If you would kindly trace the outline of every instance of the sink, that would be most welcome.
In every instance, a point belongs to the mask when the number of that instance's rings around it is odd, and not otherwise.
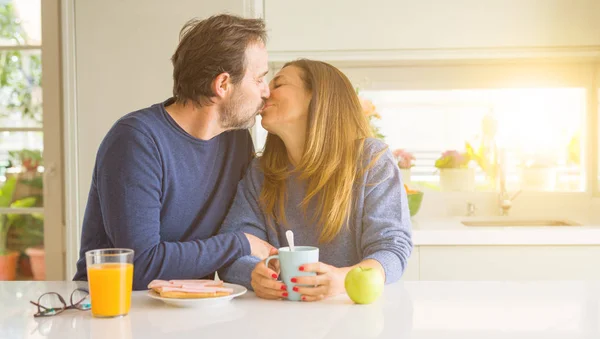
[[[462,221],[462,224],[466,226],[493,227],[521,226],[523,227],[550,226],[581,226],[574,222],[568,220],[554,219],[521,219],[500,220],[496,219],[494,220],[476,220]]]

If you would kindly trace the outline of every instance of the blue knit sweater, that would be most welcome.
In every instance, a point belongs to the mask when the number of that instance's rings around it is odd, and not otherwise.
[[[294,175],[287,180],[288,202],[286,208],[287,227],[274,222],[274,227],[267,226],[265,216],[258,203],[264,177],[261,171],[258,158],[253,161],[245,177],[239,184],[234,202],[219,233],[237,232],[241,231],[253,234],[278,248],[287,246],[285,231],[290,228],[294,232],[296,245],[318,246],[320,250],[320,261],[338,267],[352,266],[366,259],[375,259],[384,267],[387,284],[400,280],[413,247],[411,237],[411,223],[406,194],[399,169],[388,148],[355,186],[354,197],[354,205],[348,223],[331,243],[319,243],[320,229],[299,207],[306,194],[306,187]],[[221,277],[226,281],[241,284],[250,289],[251,272],[260,259],[252,256],[245,256],[238,259],[231,265],[219,271]],[[365,147],[364,164],[370,163],[374,156],[388,146],[376,139],[367,139]],[[314,209],[314,204],[309,207],[309,212]]]

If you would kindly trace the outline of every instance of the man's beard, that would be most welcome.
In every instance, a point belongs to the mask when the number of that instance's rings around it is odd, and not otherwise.
[[[260,111],[264,105],[264,100],[261,100],[260,104],[256,107],[252,108],[244,105],[247,100],[242,93],[236,94],[234,93],[232,97],[223,107],[220,117],[220,123],[222,128],[227,129],[246,129],[252,127],[255,123],[256,116]]]

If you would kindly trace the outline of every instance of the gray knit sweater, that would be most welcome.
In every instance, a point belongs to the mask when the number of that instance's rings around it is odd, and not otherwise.
[[[411,223],[406,194],[399,169],[388,148],[355,186],[354,208],[352,209],[349,221],[332,242],[319,244],[320,229],[311,220],[310,216],[305,216],[300,205],[306,193],[306,185],[299,181],[297,177],[290,177],[287,182],[288,203],[286,210],[287,226],[274,223],[275,228],[267,226],[266,218],[260,207],[258,202],[264,178],[258,159],[254,159],[245,177],[239,184],[234,202],[222,226],[220,233],[241,231],[252,234],[268,242],[277,248],[288,246],[284,232],[290,228],[294,233],[296,246],[319,246],[319,261],[338,267],[352,266],[366,259],[375,259],[383,266],[386,276],[386,283],[392,283],[400,279],[406,267],[407,261],[412,251]],[[236,260],[233,264],[218,272],[223,280],[250,288],[251,274],[259,259],[252,256],[246,256]],[[388,146],[376,139],[367,139],[365,146],[365,164],[370,163],[372,157]],[[316,203],[308,208],[314,208]]]

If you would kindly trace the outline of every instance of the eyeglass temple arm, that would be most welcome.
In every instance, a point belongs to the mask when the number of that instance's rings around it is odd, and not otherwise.
[[[44,309],[45,310],[49,310],[49,308],[47,308],[42,305],[32,301],[30,301],[30,303],[36,306]]]

